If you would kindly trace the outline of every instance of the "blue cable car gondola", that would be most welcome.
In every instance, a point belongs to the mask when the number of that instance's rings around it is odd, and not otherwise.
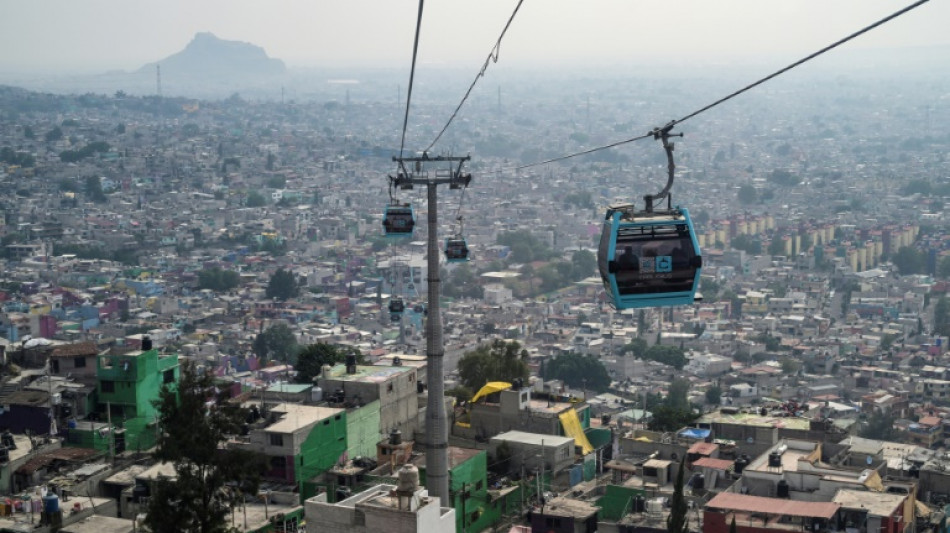
[[[386,237],[403,237],[412,236],[415,224],[415,217],[413,209],[410,204],[391,204],[386,207],[382,223]]]
[[[467,262],[469,259],[469,250],[465,239],[459,235],[454,236],[456,237],[447,238],[445,242],[445,248],[444,252],[446,257],[447,262],[452,263]]]
[[[390,302],[388,308],[390,315],[391,321],[395,322],[400,320],[405,309],[405,304],[401,298],[393,298]]]
[[[653,131],[654,138],[662,141],[668,159],[668,182],[658,194],[644,196],[645,210],[637,212],[633,205],[610,206],[607,211],[598,250],[598,265],[607,295],[613,305],[619,310],[637,308],[688,305],[695,301],[701,273],[702,258],[694,228],[687,209],[671,206],[669,193],[674,177],[673,144],[669,140],[675,121]],[[667,209],[653,210],[654,201],[667,199]]]
[[[687,209],[680,208],[650,213],[634,213],[631,206],[609,208],[605,220],[598,253],[598,265],[608,297],[617,309],[672,306],[693,304],[700,280],[702,259],[692,223]]]

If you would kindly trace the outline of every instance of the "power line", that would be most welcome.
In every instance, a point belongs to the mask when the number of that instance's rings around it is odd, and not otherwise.
[[[931,0],[920,0],[823,48],[791,64],[712,103],[689,114],[678,120],[671,121],[667,126],[672,126],[685,121],[713,108],[776,77],[849,41],[896,18],[930,1]],[[639,140],[654,136],[652,132],[647,134],[559,157],[539,162],[513,167],[513,171],[538,166],[604,150]]]
[[[442,129],[435,138],[425,150],[427,152],[431,150],[448,128],[464,104],[474,88],[478,80],[483,77],[491,62],[497,63],[500,50],[500,45],[502,40],[523,2],[523,0],[519,0],[512,13],[509,19],[481,68],[460,102]]]
[[[405,112],[400,147],[400,158],[402,157],[404,149],[410,107],[414,76],[421,25],[424,4],[424,0],[419,0],[419,4],[417,20],[413,49],[412,59]]]

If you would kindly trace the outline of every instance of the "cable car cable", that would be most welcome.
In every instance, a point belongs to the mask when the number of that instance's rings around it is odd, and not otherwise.
[[[435,138],[424,151],[429,152],[449,127],[471,93],[479,79],[484,75],[491,62],[497,63],[499,55],[500,47],[501,42],[522,4],[524,0],[519,0],[509,19],[481,68],[460,102],[442,129]]]
[[[413,47],[413,51],[407,97],[402,134],[400,145],[400,159],[403,154],[408,122],[415,69],[421,24],[423,12],[424,0],[419,0],[419,5],[416,30]]]
[[[764,83],[851,40],[896,18],[930,1],[931,0],[918,0],[918,1],[823,48],[771,74],[679,119],[671,121],[666,127],[671,127],[692,118]],[[640,136],[543,161],[509,168],[513,170],[520,170],[563,160],[604,150],[632,142],[656,136],[652,130],[649,134]]]

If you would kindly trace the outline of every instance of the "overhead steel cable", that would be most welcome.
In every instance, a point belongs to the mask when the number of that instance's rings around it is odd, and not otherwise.
[[[671,127],[694,117],[762,84],[855,38],[892,20],[930,1],[931,0],[918,0],[918,1],[823,48],[773,73],[681,118],[668,123],[666,127]],[[539,162],[513,167],[512,170],[519,170],[563,160],[604,150],[646,138],[655,137],[653,131],[647,134],[559,157]]]
[[[412,59],[405,112],[400,145],[400,159],[403,155],[409,114],[410,108],[416,62],[424,3],[424,0],[419,0],[419,4],[417,20],[413,49]]]
[[[460,102],[442,129],[425,150],[427,152],[431,150],[451,124],[464,104],[467,100],[479,79],[484,75],[491,62],[497,63],[499,55],[501,42],[522,4],[524,0],[519,0],[505,26],[481,68]]]

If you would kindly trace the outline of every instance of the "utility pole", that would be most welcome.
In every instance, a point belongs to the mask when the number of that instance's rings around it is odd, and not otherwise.
[[[393,161],[398,162],[399,170],[396,177],[390,177],[394,186],[401,189],[412,189],[414,185],[426,185],[428,202],[427,227],[427,258],[428,316],[426,322],[426,346],[428,389],[426,417],[426,484],[430,495],[439,497],[441,505],[450,507],[448,473],[448,428],[444,397],[444,356],[443,333],[439,303],[441,284],[439,266],[441,254],[438,245],[437,185],[447,184],[453,189],[467,187],[471,180],[471,174],[462,172],[462,164],[471,157],[441,156],[430,158],[426,152],[420,157],[394,157]],[[437,170],[432,178],[423,169],[423,163],[442,162],[448,163],[448,170]],[[413,163],[412,170],[407,169],[406,163]]]

